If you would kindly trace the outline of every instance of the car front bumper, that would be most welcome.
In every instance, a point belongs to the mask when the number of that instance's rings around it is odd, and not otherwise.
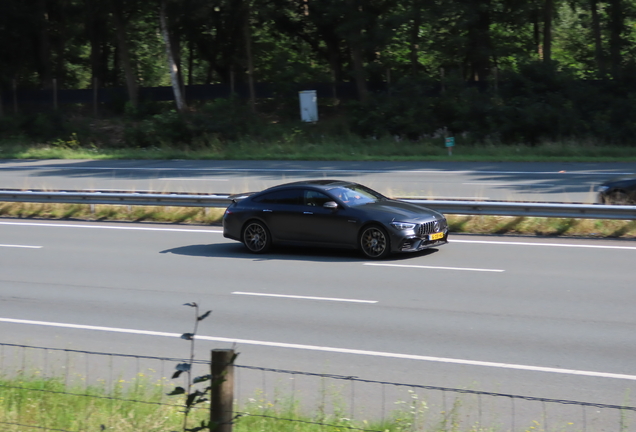
[[[448,243],[448,231],[444,231],[444,235],[441,239],[435,240],[428,240],[428,238],[422,238],[415,236],[409,236],[401,239],[401,241],[397,243],[397,246],[394,250],[394,252],[415,252],[423,250],[432,247],[443,245]]]

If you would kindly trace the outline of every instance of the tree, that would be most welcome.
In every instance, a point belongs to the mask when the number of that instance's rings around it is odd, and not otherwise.
[[[168,0],[161,0],[159,16],[161,32],[164,40],[168,65],[174,96],[178,111],[181,112],[186,109],[186,105],[185,98],[182,91],[183,86],[182,77],[180,70],[179,63],[177,63],[173,40],[169,30],[167,15],[166,11]]]
[[[623,36],[625,24],[625,14],[623,0],[608,0],[609,16],[609,42],[610,66],[612,75],[615,79],[621,77],[621,69],[623,57],[622,53],[625,43]]]

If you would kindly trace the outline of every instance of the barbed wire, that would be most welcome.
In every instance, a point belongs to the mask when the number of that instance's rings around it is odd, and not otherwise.
[[[73,396],[80,397],[88,397],[98,399],[103,399],[123,402],[140,403],[150,405],[156,405],[172,407],[177,408],[185,408],[185,405],[175,404],[170,404],[158,402],[154,402],[131,399],[121,398],[109,396],[104,396],[96,395],[85,393],[75,393],[51,390],[33,388],[29,387],[11,386],[0,383],[0,387],[9,389],[18,390],[22,390],[46,393],[53,394]]]
[[[355,376],[346,376],[340,375],[287,370],[234,364],[236,368],[248,369],[269,372],[293,375],[299,375],[350,381],[373,384],[422,389],[456,393],[498,397],[540,402],[555,403],[565,405],[574,405],[598,408],[632,411],[636,412],[636,407],[621,405],[616,405],[547,398],[481,391],[476,390],[452,388],[414,384],[400,383],[385,381],[363,379]],[[120,354],[68,349],[41,347],[17,344],[12,344],[0,343],[1,346],[68,352],[83,354],[142,359],[179,362],[189,362],[191,359],[140,355]],[[192,361],[197,364],[211,364],[211,360],[196,360]]]
[[[331,424],[327,423],[310,421],[306,420],[293,419],[278,417],[262,414],[257,414],[238,412],[233,412],[237,415],[241,417],[248,416],[265,418],[284,421],[323,426],[335,428],[339,428],[364,432],[385,432],[379,430],[365,429],[352,426],[348,426],[339,424]]]
[[[499,397],[503,397],[533,401],[555,403],[570,405],[577,405],[600,408],[636,411],[636,407],[585,402],[560,399],[555,399],[527,396],[502,393],[497,393],[466,389],[462,389],[433,386],[382,381],[362,379],[354,376],[345,376],[330,374],[313,373],[251,366],[239,365],[234,366],[239,368],[294,375],[312,376],[340,380],[346,380],[364,383],[386,385],[449,392],[487,396]]]
[[[39,426],[23,424],[11,422],[0,421],[0,424],[2,424],[14,426],[25,427],[35,429],[51,431],[58,432],[80,432],[78,431],[72,431],[64,429],[52,428],[50,428]]]
[[[62,348],[53,348],[16,344],[0,343],[0,346],[3,346],[19,348],[38,349],[43,350],[64,352],[80,354],[84,354],[104,356],[140,359],[144,359],[164,361],[170,361],[179,362],[190,361],[190,359],[174,357],[164,357],[141,355],[139,355],[99,352]],[[211,360],[195,360],[193,362],[201,364],[209,364]]]

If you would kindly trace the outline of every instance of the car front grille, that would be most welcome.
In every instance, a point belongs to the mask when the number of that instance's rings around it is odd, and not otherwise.
[[[423,237],[430,234],[438,232],[443,232],[446,227],[446,220],[437,220],[433,221],[427,222],[419,224],[418,228],[417,233],[419,237]]]

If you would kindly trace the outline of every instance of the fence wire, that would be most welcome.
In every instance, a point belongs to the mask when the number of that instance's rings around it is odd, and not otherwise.
[[[249,422],[265,421],[286,422],[314,427],[321,431],[344,430],[371,432],[383,431],[390,427],[399,431],[424,430],[519,431],[595,431],[599,430],[636,431],[636,406],[622,405],[530,396],[499,392],[364,379],[356,376],[306,372],[235,364],[234,396],[236,403],[232,415],[237,430],[249,430]],[[0,429],[20,431],[26,429],[69,432],[82,432],[88,428],[52,425],[23,406],[13,405],[10,410],[4,405],[12,392],[23,392],[108,402],[111,415],[127,404],[138,408],[143,406],[182,412],[186,406],[177,402],[183,399],[166,396],[166,390],[179,384],[169,379],[176,365],[191,361],[183,358],[123,354],[0,343],[0,424],[5,425]],[[195,359],[192,366],[209,374],[211,360]],[[46,380],[53,380],[61,385],[55,388],[46,387]],[[200,404],[193,409],[205,417],[205,409]],[[79,407],[81,403],[69,402],[69,408]],[[27,378],[38,378],[34,385]],[[109,425],[101,424],[102,431]]]

